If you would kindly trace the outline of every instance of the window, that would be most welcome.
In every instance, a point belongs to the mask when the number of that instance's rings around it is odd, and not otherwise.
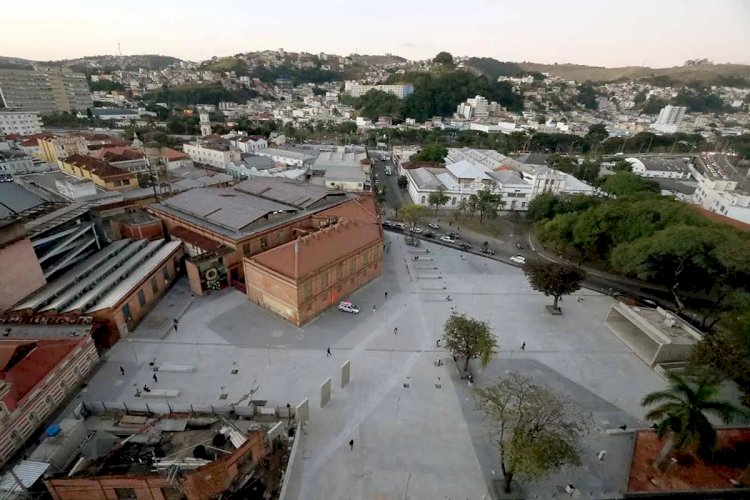
[[[166,266],[162,268],[162,272],[164,280],[167,282],[170,280],[170,276],[168,267]]]
[[[137,498],[134,488],[115,488],[115,492],[117,500],[137,500]]]
[[[122,309],[123,316],[126,322],[128,322],[128,323],[132,321],[132,316],[129,304],[125,304]]]
[[[322,284],[323,288],[327,288],[329,285],[328,273],[327,271],[323,273],[321,277],[322,280]]]
[[[55,407],[55,403],[54,399],[51,395],[47,395],[45,399],[46,403],[51,407],[49,408],[53,408]]]
[[[28,418],[29,422],[33,425],[35,425],[39,423],[39,419],[36,413],[35,412],[31,412],[28,416]]]
[[[368,262],[368,252],[364,252],[362,255],[362,266],[363,268],[367,266]]]
[[[23,441],[22,437],[18,431],[16,430],[12,430],[11,432],[11,436],[13,440],[17,444],[21,444]]]
[[[350,262],[350,274],[354,274],[356,271],[356,255],[354,258],[353,256]]]
[[[157,280],[155,276],[154,275],[151,279],[151,283],[152,291],[154,294],[158,293],[158,285]]]
[[[243,252],[243,254],[246,255],[250,255],[251,251],[250,248],[250,244],[246,244],[242,246]]]
[[[336,277],[337,281],[340,281],[342,279],[343,275],[343,265],[341,264],[339,264],[336,269]]]
[[[307,282],[304,286],[304,295],[305,299],[309,299],[312,295],[312,286],[311,282]]]
[[[139,303],[141,307],[145,306],[146,302],[145,294],[143,290],[142,289],[138,291],[137,295]]]
[[[260,240],[261,250],[266,250],[268,247],[267,237],[262,237]]]

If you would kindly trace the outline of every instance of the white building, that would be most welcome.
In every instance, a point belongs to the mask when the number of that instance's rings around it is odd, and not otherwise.
[[[699,180],[699,185],[693,196],[695,202],[705,209],[746,223],[750,223],[750,194],[736,189],[737,185],[736,181],[711,179],[704,177]]]
[[[92,180],[79,178],[68,175],[64,178],[55,181],[56,190],[63,196],[68,199],[74,201],[85,197],[94,196],[97,194],[96,187]]]
[[[196,144],[185,144],[183,147],[184,152],[190,157],[193,162],[208,165],[220,169],[225,169],[231,163],[237,163],[241,161],[241,152],[237,150],[232,150],[226,147],[214,146],[207,146]]]
[[[364,85],[354,81],[346,81],[344,91],[348,94],[354,97],[359,97],[365,94],[371,90],[376,90],[392,94],[401,99],[413,93],[414,91],[414,85],[405,83],[382,85]]]
[[[688,165],[681,159],[653,158],[627,158],[624,160],[631,164],[633,173],[643,177],[656,178],[681,179],[687,180],[692,176]]]
[[[252,153],[259,149],[264,149],[268,147],[268,144],[265,138],[258,136],[241,136],[230,140],[230,144],[231,144],[242,152],[245,153]]]
[[[662,108],[656,121],[651,127],[653,129],[659,132],[666,133],[673,133],[677,132],[686,112],[686,107],[668,105]]]
[[[6,152],[0,152],[0,172],[4,173],[17,174],[29,173],[32,172],[34,163],[31,157],[21,154]]]
[[[16,134],[27,135],[41,133],[42,129],[42,122],[38,112],[16,111],[0,111],[0,135]]]
[[[260,156],[266,156],[271,158],[274,162],[286,164],[286,165],[301,168],[307,167],[312,164],[317,157],[317,151],[293,149],[286,149],[266,148],[257,150],[253,153]]]

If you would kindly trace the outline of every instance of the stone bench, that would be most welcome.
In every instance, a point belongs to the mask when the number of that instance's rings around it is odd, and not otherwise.
[[[194,365],[171,364],[163,364],[156,367],[154,371],[163,372],[188,373],[194,371]]]
[[[149,398],[173,398],[178,397],[180,392],[179,390],[161,389],[152,389],[148,392],[141,390],[140,393],[140,397]]]

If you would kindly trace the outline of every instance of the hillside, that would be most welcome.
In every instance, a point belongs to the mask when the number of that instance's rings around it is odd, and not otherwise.
[[[390,54],[380,55],[368,55],[352,54],[350,57],[354,63],[378,66],[384,66],[404,63],[408,61],[408,60],[400,56]]]
[[[89,56],[73,59],[53,61],[33,61],[17,58],[0,56],[0,67],[24,69],[31,69],[33,65],[42,66],[66,66],[74,70],[87,73],[112,71],[117,69],[136,70],[140,68],[159,70],[172,64],[182,62],[182,60],[175,57],[149,54],[121,56],[110,55]]]

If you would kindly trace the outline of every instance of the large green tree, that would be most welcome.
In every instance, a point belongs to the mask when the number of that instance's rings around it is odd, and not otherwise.
[[[453,65],[454,61],[453,62],[453,57],[450,53],[445,51],[440,51],[435,57],[432,61],[438,64],[449,65]]]
[[[532,259],[528,259],[523,266],[523,270],[529,281],[529,283],[534,290],[544,293],[545,295],[554,297],[553,309],[560,311],[558,304],[560,297],[573,293],[581,288],[581,283],[586,277],[586,273],[579,267],[568,264]]]
[[[487,188],[485,188],[470,196],[476,197],[476,205],[480,215],[480,222],[482,222],[485,216],[491,215],[491,216],[496,217],[497,211],[503,203],[501,195],[497,193],[493,193]]]
[[[580,440],[589,426],[589,419],[578,412],[576,405],[568,398],[536,383],[532,379],[513,373],[501,378],[497,383],[475,389],[475,400],[479,409],[491,420],[491,435],[499,445],[501,468],[504,478],[504,491],[510,493],[514,476],[528,481],[539,479],[567,465],[580,465]]]
[[[437,216],[437,212],[440,207],[446,204],[450,201],[450,197],[445,192],[445,188],[441,185],[438,190],[430,193],[428,197],[428,203],[435,208],[434,209],[435,216]]]
[[[497,353],[498,343],[487,322],[467,317],[466,315],[453,312],[445,323],[444,328],[443,340],[445,348],[458,357],[465,359],[464,371],[468,370],[469,360],[478,358],[483,366],[487,365],[493,354]]]
[[[644,178],[630,172],[621,171],[607,177],[601,187],[605,191],[616,196],[626,196],[642,192],[650,192],[659,193],[661,189],[658,182]]]
[[[416,161],[443,162],[448,153],[447,149],[444,145],[437,143],[431,143],[422,147],[420,151],[410,157],[410,161]]]
[[[663,465],[672,449],[682,450],[688,448],[696,449],[703,457],[710,458],[716,442],[716,432],[708,417],[713,415],[727,424],[743,413],[740,408],[722,398],[720,394],[720,381],[706,370],[696,374],[681,374],[670,370],[667,374],[668,386],[665,390],[653,392],[644,397],[641,404],[651,408],[646,415],[647,419],[655,422],[657,432],[660,438],[668,437],[662,449],[655,459],[654,465],[658,467]]]

